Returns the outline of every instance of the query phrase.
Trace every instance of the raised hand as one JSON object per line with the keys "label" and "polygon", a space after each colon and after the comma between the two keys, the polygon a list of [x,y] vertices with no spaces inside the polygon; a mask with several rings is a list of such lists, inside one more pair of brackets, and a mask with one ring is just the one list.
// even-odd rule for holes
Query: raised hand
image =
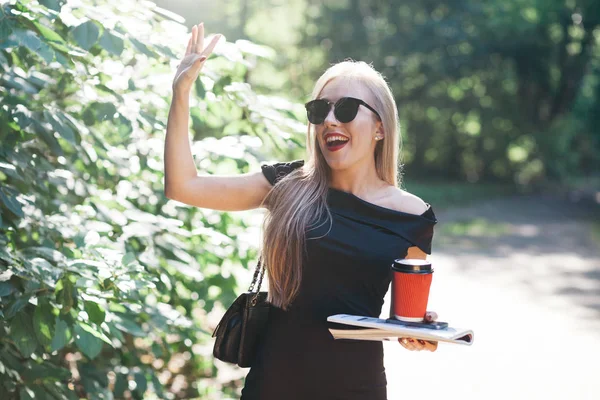
{"label": "raised hand", "polygon": [[190,38],[189,38],[185,54],[178,67],[172,85],[173,91],[182,94],[189,94],[192,86],[199,74],[207,58],[209,57],[222,35],[218,34],[214,36],[208,45],[204,48],[204,25],[201,23],[193,26]]}

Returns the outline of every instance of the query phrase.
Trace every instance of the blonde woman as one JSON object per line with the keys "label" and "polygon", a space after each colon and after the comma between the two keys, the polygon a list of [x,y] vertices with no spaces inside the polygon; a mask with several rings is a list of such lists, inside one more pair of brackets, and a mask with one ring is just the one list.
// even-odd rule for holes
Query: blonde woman
{"label": "blonde woman", "polygon": [[[244,210],[263,207],[267,209],[262,250],[269,281],[269,300],[273,305],[267,330],[246,380],[242,395],[243,400],[338,399],[386,400],[386,380],[381,342],[359,341],[334,341],[328,331],[327,316],[340,313],[373,316],[381,315],[384,297],[390,285],[390,266],[395,258],[424,258],[430,253],[435,216],[431,207],[419,198],[399,188],[399,157],[400,139],[397,109],[392,93],[382,76],[370,66],[362,62],[345,61],[331,66],[317,81],[310,101],[306,104],[308,123],[306,160],[263,165],[261,171],[237,176],[198,176],[192,157],[188,135],[189,97],[192,84],[219,39],[218,35],[204,48],[204,28],[201,24],[193,27],[186,54],[178,68],[173,84],[173,97],[168,122],[165,149],[165,192],[167,197],[195,206],[225,211]],[[437,343],[404,338],[399,341],[406,349],[435,351]],[[428,313],[427,318],[436,319],[435,313]]]}

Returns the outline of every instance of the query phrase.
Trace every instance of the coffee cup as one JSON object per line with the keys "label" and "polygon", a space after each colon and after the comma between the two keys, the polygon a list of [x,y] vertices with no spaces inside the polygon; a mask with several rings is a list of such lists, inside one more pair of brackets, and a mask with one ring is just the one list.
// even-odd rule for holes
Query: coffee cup
{"label": "coffee cup", "polygon": [[424,321],[426,312],[433,271],[430,261],[418,259],[396,259],[392,265],[392,295],[393,317],[401,321],[418,322]]}

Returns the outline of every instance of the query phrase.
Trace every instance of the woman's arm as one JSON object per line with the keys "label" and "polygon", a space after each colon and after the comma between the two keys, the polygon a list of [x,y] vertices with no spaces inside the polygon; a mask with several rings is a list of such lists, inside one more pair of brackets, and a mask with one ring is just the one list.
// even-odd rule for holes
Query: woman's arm
{"label": "woman's arm", "polygon": [[204,28],[201,24],[192,28],[192,33],[187,46],[185,55],[178,67],[173,83],[173,95],[168,117],[164,153],[165,194],[168,198],[199,207],[225,211],[235,211],[256,208],[260,206],[264,198],[272,187],[261,172],[232,176],[222,176],[198,175],[192,154],[189,136],[189,98],[191,89],[201,70],[204,63],[218,42],[220,35],[216,35],[208,46],[204,49]]}

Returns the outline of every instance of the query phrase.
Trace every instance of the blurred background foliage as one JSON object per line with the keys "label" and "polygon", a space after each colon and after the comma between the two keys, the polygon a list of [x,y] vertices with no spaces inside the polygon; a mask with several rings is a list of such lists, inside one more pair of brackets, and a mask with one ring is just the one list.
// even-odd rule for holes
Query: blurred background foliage
{"label": "blurred background foliage", "polygon": [[307,101],[315,80],[329,64],[350,58],[371,62],[390,82],[398,103],[404,136],[404,152],[408,178],[464,182],[505,182],[527,188],[551,181],[568,181],[597,174],[600,168],[600,2],[593,0],[454,0],[440,1],[414,0],[398,2],[374,0],[230,0],[223,4],[207,0],[157,0],[158,4],[189,17],[188,26],[204,19],[208,32],[221,32],[231,38],[247,38],[275,49],[273,58],[260,61],[248,79],[258,91],[281,93],[294,101]]}
{"label": "blurred background foliage", "polygon": [[[256,258],[261,212],[223,213],[189,207],[165,198],[163,192],[162,153],[172,77],[192,25],[204,20],[208,33],[224,33],[228,40],[220,43],[197,82],[191,104],[191,129],[197,166],[205,173],[232,174],[256,170],[261,161],[303,158],[304,103],[316,79],[329,64],[349,57],[370,62],[388,78],[397,99],[403,127],[407,187],[437,207],[556,183],[571,185],[586,181],[598,186],[600,159],[600,2],[589,0],[440,1],[280,0],[163,0],[155,2],[126,0],[115,1],[11,0],[0,5],[0,399],[146,398],[236,398],[244,373],[213,360],[210,334],[222,312],[249,281],[249,272]],[[483,224],[454,227],[457,231],[491,229]]]}

